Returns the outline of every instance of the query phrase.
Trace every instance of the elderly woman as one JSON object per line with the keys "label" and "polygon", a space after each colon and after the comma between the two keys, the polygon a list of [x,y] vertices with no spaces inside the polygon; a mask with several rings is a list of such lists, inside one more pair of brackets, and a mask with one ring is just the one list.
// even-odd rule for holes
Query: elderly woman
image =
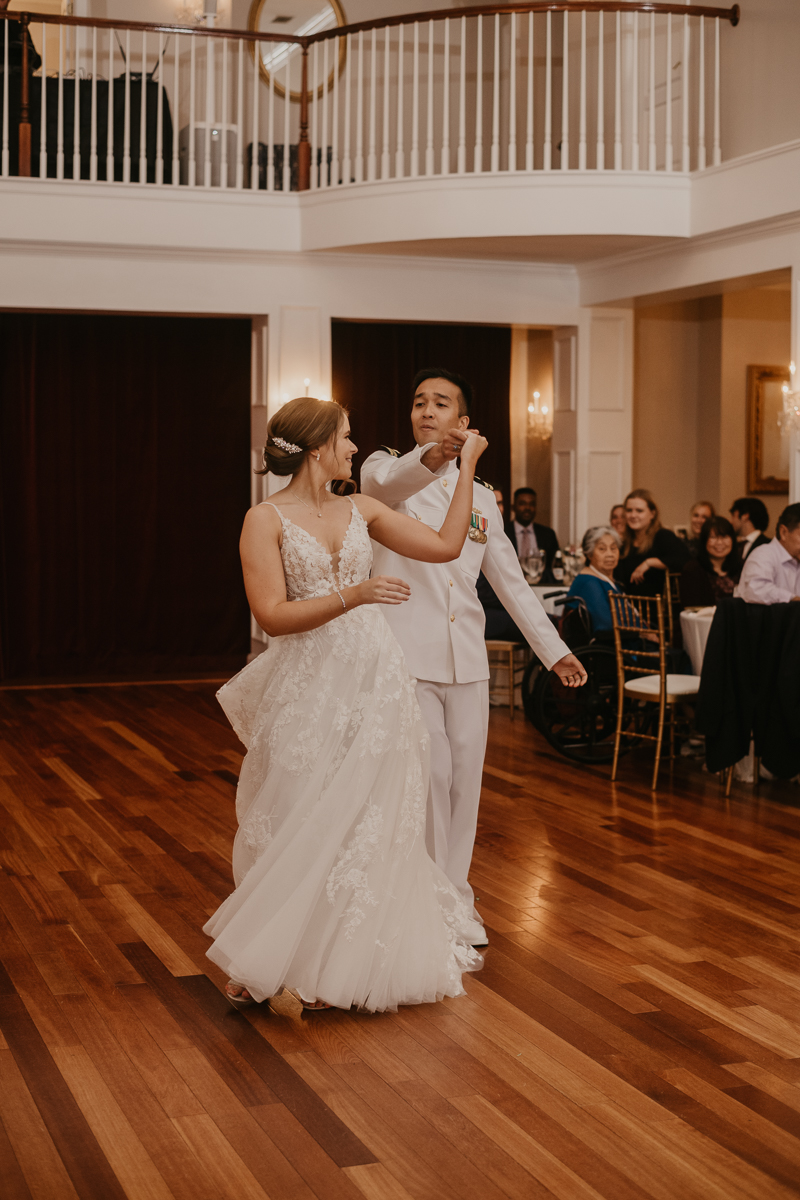
{"label": "elderly woman", "polygon": [[615,578],[625,593],[635,595],[654,596],[663,594],[667,572],[680,572],[689,557],[689,551],[685,542],[670,530],[661,525],[658,507],[651,493],[645,489],[635,489],[626,498],[625,503],[627,528],[623,543],[623,553],[615,572]]}
{"label": "elderly woman", "polygon": [[586,531],[582,543],[582,549],[587,565],[574,579],[567,596],[566,603],[573,597],[580,597],[584,600],[592,622],[592,631],[594,635],[610,634],[612,626],[608,592],[619,590],[612,576],[619,561],[621,540],[617,532],[609,526],[595,526]]}
{"label": "elderly woman", "polygon": [[732,525],[726,518],[715,516],[704,523],[698,540],[699,544],[697,556],[685,564],[681,577],[681,597],[683,605],[691,607],[715,606],[724,600],[732,597],[742,569],[741,553],[736,541],[736,536]]}

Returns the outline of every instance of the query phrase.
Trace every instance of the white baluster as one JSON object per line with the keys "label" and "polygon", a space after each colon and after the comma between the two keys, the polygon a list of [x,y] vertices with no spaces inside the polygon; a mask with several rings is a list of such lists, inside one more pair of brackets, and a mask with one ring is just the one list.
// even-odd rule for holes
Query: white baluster
{"label": "white baluster", "polygon": [[411,177],[417,177],[419,173],[419,156],[418,135],[419,113],[419,25],[415,22],[414,27],[413,60],[412,98],[412,135],[410,171]]}
{"label": "white baluster", "polygon": [[159,33],[157,71],[158,76],[157,91],[157,120],[155,174],[155,181],[157,185],[163,185],[163,103],[162,60],[164,52],[164,41],[163,34]]}
{"label": "white baluster", "polygon": [[363,131],[363,96],[364,74],[363,41],[363,29],[358,34],[358,58],[357,91],[356,134],[356,149],[355,176],[356,182],[362,182],[364,178]]}
{"label": "white baluster", "polygon": [[602,172],[605,168],[605,127],[604,60],[605,56],[604,39],[604,14],[601,9],[598,14],[598,51],[597,74],[597,118],[596,141],[596,169]]}
{"label": "white baluster", "polygon": [[705,94],[705,17],[699,16],[699,72],[698,95],[698,161],[697,166],[699,170],[706,169],[706,164]]}
{"label": "white baluster", "polygon": [[[266,190],[274,191],[276,187],[275,146],[275,97],[276,71],[273,67],[269,73],[268,102],[267,158],[266,169]],[[258,87],[258,77],[256,75],[256,81]]]}
{"label": "white baluster", "polygon": [[131,149],[130,136],[131,96],[130,89],[130,62],[131,58],[130,47],[130,30],[126,30],[125,63],[124,108],[123,162],[123,182],[130,182]]}
{"label": "white baluster", "polygon": [[139,148],[139,184],[143,185],[147,182],[146,137],[146,121],[147,65],[146,32],[142,31],[142,38],[141,63],[142,68],[141,75]]}
{"label": "white baluster", "polygon": [[428,77],[426,113],[426,156],[425,173],[428,177],[434,173],[434,145],[433,141],[434,129],[434,103],[433,84],[434,80],[433,67],[434,62],[433,45],[434,27],[431,19],[428,26],[427,53]]}
{"label": "white baluster", "polygon": [[639,171],[639,66],[638,11],[634,11],[633,16],[633,47],[631,109],[632,125],[632,153],[631,170]]}
{"label": "white baluster", "polygon": [[64,41],[64,27],[59,24],[58,73],[57,96],[57,136],[56,159],[56,178],[60,180],[64,179],[64,144],[63,79]]}
{"label": "white baluster", "polygon": [[466,170],[466,32],[467,28],[466,17],[462,15],[461,22],[461,31],[459,53],[459,129],[457,161],[457,173],[462,176]]}
{"label": "white baluster", "polygon": [[206,56],[205,93],[205,125],[203,141],[203,186],[210,187],[212,182],[211,169],[211,130],[214,119],[213,95],[214,83],[214,39],[207,37],[205,41]]}
{"label": "white baluster", "polygon": [[338,187],[340,182],[339,145],[339,90],[340,58],[342,46],[347,49],[346,41],[336,37],[334,44],[333,84],[332,125],[332,150],[331,173],[331,186]]}
{"label": "white baluster", "polygon": [[446,18],[444,24],[444,53],[443,76],[443,103],[442,126],[441,174],[447,176],[450,172],[450,141],[449,137],[450,113],[450,29],[449,18]]}
{"label": "white baluster", "polygon": [[319,43],[315,42],[313,47],[312,62],[312,120],[310,190],[317,189],[320,170],[318,163],[318,138],[319,134],[318,125],[319,116],[318,109],[318,101],[319,83],[318,72],[319,68],[318,57]]}
{"label": "white baluster", "polygon": [[649,47],[649,119],[648,142],[648,168],[651,172],[656,170],[655,110],[655,14],[651,11],[650,16]]}
{"label": "white baluster", "polygon": [[563,14],[562,88],[561,137],[561,170],[569,170],[569,13],[566,9]]}
{"label": "white baluster", "polygon": [[529,11],[528,18],[527,75],[526,138],[525,170],[529,172],[534,169],[534,14]]}
{"label": "white baluster", "polygon": [[376,177],[377,158],[376,153],[376,111],[377,89],[377,50],[376,41],[377,31],[374,27],[371,32],[370,81],[369,146],[367,168],[367,177],[370,181],[374,181]]}
{"label": "white baluster", "polygon": [[[6,23],[4,30],[3,68],[3,108],[2,131],[2,153],[0,161],[0,174],[4,177],[8,177],[10,168],[9,117],[9,57],[8,50],[9,44],[8,27]],[[43,34],[43,45],[45,39]]]}
{"label": "white baluster", "polygon": [[351,70],[352,54],[352,34],[347,34],[347,57],[345,75],[344,136],[342,175],[342,183],[346,185],[350,184],[352,176],[351,147],[351,108],[352,74]]}
{"label": "white baluster", "polygon": [[517,50],[516,13],[512,13],[510,19],[510,61],[509,84],[509,101],[510,105],[509,124],[508,172],[515,172],[517,168],[516,121],[517,100],[516,93],[516,64]]}
{"label": "white baluster", "polygon": [[687,173],[690,169],[689,116],[689,67],[690,45],[690,29],[688,16],[684,14],[683,45],[682,70],[682,172]]}
{"label": "white baluster", "polygon": [[[180,35],[176,33],[174,43],[174,61],[173,66],[174,82],[173,86],[174,102],[174,110],[172,116],[173,121],[172,156],[172,187],[178,187],[180,182],[179,145],[180,113],[179,70],[180,46]],[[113,107],[110,96],[110,121],[113,113]],[[240,59],[240,72],[241,70],[241,57]],[[241,54],[241,42],[240,44],[240,56]]]}
{"label": "white baluster", "polygon": [[[291,49],[286,57],[285,72],[284,119],[284,131],[283,136],[284,148],[282,182],[284,195],[288,194],[291,190],[291,129],[290,125],[291,111]],[[256,75],[256,85],[258,89],[258,79]],[[256,136],[256,148],[258,148],[258,140]]]}
{"label": "white baluster", "polygon": [[[329,38],[323,42],[323,73],[322,124],[320,186],[327,189],[330,185],[330,167],[328,163],[329,114],[328,109],[329,83],[329,48],[332,44]],[[334,44],[335,69],[339,66],[336,60],[336,41]]]}
{"label": "white baluster", "polygon": [[221,152],[220,187],[224,189],[228,188],[228,38],[222,40],[221,48],[222,66],[221,127],[222,146]]}
{"label": "white baluster", "polygon": [[475,124],[474,173],[481,173],[483,169],[483,147],[482,143],[483,125],[483,40],[482,17],[480,13],[477,18],[477,61],[476,84],[476,117]]}
{"label": "white baluster", "polygon": [[668,173],[673,171],[673,142],[672,119],[672,106],[673,102],[672,87],[672,14],[667,14],[666,63],[666,99],[665,122],[665,169]]}
{"label": "white baluster", "polygon": [[80,85],[79,41],[82,27],[76,26],[74,30],[73,53],[73,71],[74,91],[73,114],[73,148],[72,177],[74,181],[79,180],[81,175],[80,164]]}
{"label": "white baluster", "polygon": [[621,13],[617,10],[616,15],[615,42],[615,105],[614,128],[614,169],[619,172],[622,168],[622,135],[621,126],[622,104],[621,79]]}
{"label": "white baluster", "polygon": [[398,28],[398,81],[397,114],[396,146],[395,157],[395,178],[405,178],[404,137],[404,28],[402,24]]}
{"label": "white baluster", "polygon": [[89,176],[91,181],[97,181],[97,27],[92,27],[92,68],[91,91],[90,136],[90,153]]}
{"label": "white baluster", "polygon": [[713,163],[718,166],[721,162],[720,125],[720,18],[714,18],[715,26],[714,90],[714,130]]}
{"label": "white baluster", "polygon": [[[42,23],[41,32],[41,45],[42,43],[40,130],[39,175],[41,179],[45,179],[47,175],[47,123],[46,119],[47,105],[47,91],[46,87],[47,71],[47,34],[48,26]],[[8,174],[7,149],[7,137],[4,136],[4,145],[6,156],[4,174]],[[7,86],[8,70],[4,63],[4,84],[7,94]],[[4,107],[4,124],[7,119],[8,106],[6,93]],[[7,58],[7,39],[5,52]]]}
{"label": "white baluster", "polygon": [[581,11],[581,18],[580,100],[579,127],[579,170],[586,170],[587,160],[586,132],[587,120],[586,106],[587,102],[586,44],[586,11]]}
{"label": "white baluster", "polygon": [[387,181],[390,177],[391,164],[390,145],[390,90],[391,68],[391,54],[390,27],[386,27],[384,31],[383,101],[382,128],[381,179]]}
{"label": "white baluster", "polygon": [[499,92],[500,84],[500,37],[499,14],[494,15],[493,58],[492,101],[492,139],[490,165],[491,172],[496,173],[499,169],[499,120],[500,98]]}
{"label": "white baluster", "polygon": [[545,123],[543,157],[543,168],[546,172],[551,170],[552,160],[552,19],[552,13],[548,10],[546,14],[546,71],[545,94]]}
{"label": "white baluster", "polygon": [[[237,64],[237,91],[236,126],[237,134],[236,175],[235,184],[236,190],[241,190],[243,186],[243,156],[245,141],[244,137],[243,94],[244,74],[243,41],[240,37],[238,41]],[[258,46],[256,43],[254,47],[256,58],[258,53]],[[176,72],[177,70],[177,43],[176,45]],[[177,78],[176,80],[176,98],[177,96]],[[174,142],[178,142],[175,137]]]}
{"label": "white baluster", "polygon": [[[259,185],[258,168],[258,136],[260,69],[261,58],[262,54],[261,43],[256,41],[253,66],[253,81],[250,166],[249,177],[249,186],[251,190],[257,190]],[[192,128],[190,136],[190,151],[194,150],[194,132]],[[191,91],[193,98],[194,61],[192,61],[192,86]],[[194,107],[192,98],[190,102],[193,115]],[[194,37],[191,44],[194,51]],[[192,174],[190,165],[190,179]]]}

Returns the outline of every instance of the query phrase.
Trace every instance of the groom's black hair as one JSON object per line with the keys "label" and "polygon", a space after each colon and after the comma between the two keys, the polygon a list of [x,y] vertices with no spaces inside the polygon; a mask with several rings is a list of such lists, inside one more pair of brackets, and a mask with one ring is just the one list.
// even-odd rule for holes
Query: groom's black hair
{"label": "groom's black hair", "polygon": [[463,416],[470,416],[473,402],[473,391],[472,386],[463,376],[441,367],[432,367],[420,370],[415,376],[413,381],[412,398],[421,383],[428,379],[435,378],[442,378],[459,388],[463,399],[463,410],[458,415]]}

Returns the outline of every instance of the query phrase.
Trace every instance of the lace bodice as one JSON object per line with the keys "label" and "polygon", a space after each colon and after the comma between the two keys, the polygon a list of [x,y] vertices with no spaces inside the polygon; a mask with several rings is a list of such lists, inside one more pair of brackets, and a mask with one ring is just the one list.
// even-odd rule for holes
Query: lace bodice
{"label": "lace bodice", "polygon": [[313,535],[287,517],[277,505],[272,505],[278,513],[282,524],[282,539],[281,552],[289,601],[309,599],[330,594],[334,587],[343,588],[360,583],[368,578],[372,567],[372,549],[366,522],[351,498],[352,511],[350,522],[338,555],[338,562]]}

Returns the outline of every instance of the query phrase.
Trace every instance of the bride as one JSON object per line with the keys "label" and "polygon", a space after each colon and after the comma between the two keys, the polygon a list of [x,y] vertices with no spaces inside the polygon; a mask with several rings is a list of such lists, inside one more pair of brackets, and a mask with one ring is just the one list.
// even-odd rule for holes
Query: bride
{"label": "bride", "polygon": [[458,559],[470,523],[475,465],[488,442],[473,431],[463,447],[459,479],[445,520],[439,532],[366,496],[338,497],[326,488],[332,480],[349,480],[354,452],[346,411],[335,403],[303,398],[286,403],[269,422],[264,469],[292,479],[289,485],[246,515],[240,545],[247,596],[255,618],[270,637],[270,647],[220,690],[219,700],[246,749],[237,794],[238,829],[232,854],[236,888],[203,928],[215,939],[207,954],[231,977],[226,992],[234,1006],[262,1001],[288,987],[307,1008],[352,1007],[375,1012],[462,994],[461,973],[478,969],[483,963],[471,944],[483,931],[425,848],[428,739],[402,653],[379,606],[405,603],[411,590],[399,577],[371,577],[371,538],[402,555],[434,563]]}

